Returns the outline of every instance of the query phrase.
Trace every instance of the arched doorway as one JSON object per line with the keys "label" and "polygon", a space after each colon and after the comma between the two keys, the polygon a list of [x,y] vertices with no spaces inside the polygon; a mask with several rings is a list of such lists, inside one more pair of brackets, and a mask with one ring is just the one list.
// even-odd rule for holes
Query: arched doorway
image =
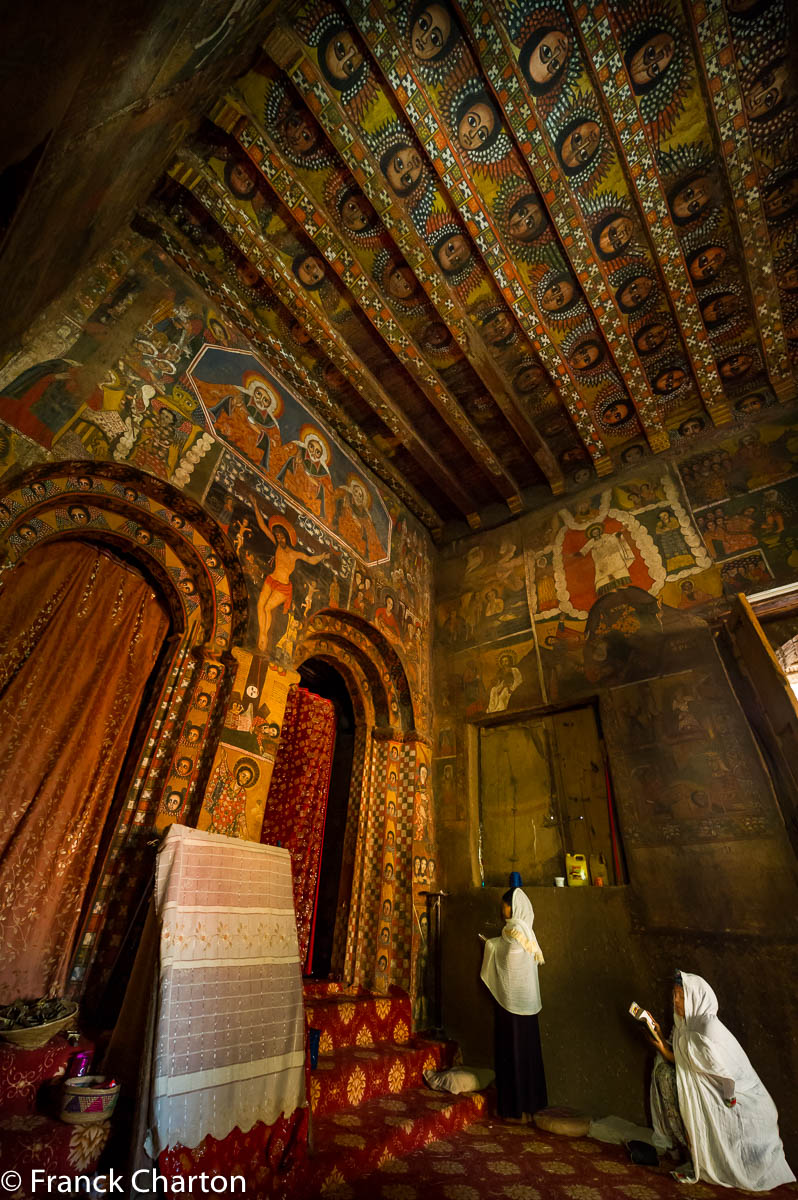
{"label": "arched doorway", "polygon": [[300,685],[312,694],[330,701],[335,708],[335,740],[329,786],[316,900],[313,945],[307,973],[316,979],[326,979],[331,975],[336,927],[346,928],[351,896],[353,861],[347,861],[345,846],[355,744],[355,715],[352,700],[343,677],[335,667],[319,658],[310,658],[299,667]]}
{"label": "arched doorway", "polygon": [[218,713],[227,700],[233,649],[247,621],[246,583],[234,550],[214,520],[199,505],[168,484],[122,464],[80,462],[45,463],[16,477],[0,498],[0,545],[3,587],[24,568],[29,556],[56,544],[87,540],[139,569],[143,577],[159,589],[171,621],[161,666],[149,683],[150,703],[141,720],[141,748],[122,766],[118,815],[105,832],[85,902],[66,989],[86,1013],[103,993],[117,961],[120,942],[135,943],[130,934],[131,916],[151,874],[154,856],[153,826],[158,833],[170,822],[195,823],[214,754]]}
{"label": "arched doorway", "polygon": [[172,626],[169,609],[156,582],[127,555],[89,539],[75,538],[37,545],[19,568],[8,575],[0,592],[0,776],[2,780],[0,855],[0,889],[4,897],[0,932],[5,948],[0,997],[6,1003],[20,995],[41,995],[64,991],[76,937],[113,823],[118,818],[126,784],[142,750],[152,686],[164,669]]}
{"label": "arched doorway", "polygon": [[342,677],[353,705],[355,722],[354,747],[331,968],[333,978],[385,994],[391,985],[399,985],[415,996],[417,982],[412,968],[424,938],[419,918],[426,908],[421,883],[413,879],[413,849],[418,815],[426,800],[418,778],[429,770],[429,745],[415,727],[414,698],[403,666],[394,648],[379,630],[354,614],[338,609],[316,613],[293,655],[297,674],[306,662],[322,662]]}

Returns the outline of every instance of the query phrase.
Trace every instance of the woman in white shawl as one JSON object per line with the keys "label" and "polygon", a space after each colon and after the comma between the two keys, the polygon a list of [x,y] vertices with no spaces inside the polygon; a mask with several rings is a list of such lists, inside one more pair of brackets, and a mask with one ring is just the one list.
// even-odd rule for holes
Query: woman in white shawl
{"label": "woman in white shawl", "polygon": [[517,1122],[546,1106],[547,1096],[537,1016],[542,1008],[537,966],[545,962],[533,930],[534,912],[530,901],[519,886],[505,893],[502,899],[502,915],[505,921],[501,936],[486,940],[481,977],[495,999],[495,1067],[499,1117]]}
{"label": "woman in white shawl", "polygon": [[718,1001],[712,989],[702,977],[681,972],[674,988],[674,1027],[670,1049],[656,1025],[655,1044],[662,1055],[675,1064],[680,1112],[692,1154],[692,1171],[674,1172],[684,1182],[707,1181],[751,1191],[767,1191],[796,1178],[787,1164],[779,1135],[777,1109],[735,1036],[717,1019]]}

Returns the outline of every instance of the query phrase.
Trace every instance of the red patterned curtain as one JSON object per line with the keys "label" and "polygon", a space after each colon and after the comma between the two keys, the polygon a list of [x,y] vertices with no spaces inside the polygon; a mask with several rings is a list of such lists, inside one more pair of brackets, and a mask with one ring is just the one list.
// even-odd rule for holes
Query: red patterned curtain
{"label": "red patterned curtain", "polygon": [[282,846],[290,850],[299,944],[300,960],[307,968],[312,960],[316,898],[336,728],[336,713],[332,702],[295,685],[289,690],[279,746],[269,791],[261,836],[261,843]]}
{"label": "red patterned curtain", "polygon": [[138,574],[95,546],[70,541],[34,549],[0,583],[0,943],[4,948],[0,979],[0,1003],[63,992],[82,902],[143,694],[170,624],[150,585]]}

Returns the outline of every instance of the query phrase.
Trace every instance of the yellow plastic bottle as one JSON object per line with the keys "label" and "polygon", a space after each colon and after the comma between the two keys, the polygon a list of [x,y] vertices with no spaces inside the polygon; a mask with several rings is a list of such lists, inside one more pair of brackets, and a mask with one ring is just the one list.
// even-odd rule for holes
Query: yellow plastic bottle
{"label": "yellow plastic bottle", "polygon": [[572,887],[583,886],[587,886],[589,881],[588,872],[588,863],[585,854],[574,854],[566,853],[566,873],[568,885]]}

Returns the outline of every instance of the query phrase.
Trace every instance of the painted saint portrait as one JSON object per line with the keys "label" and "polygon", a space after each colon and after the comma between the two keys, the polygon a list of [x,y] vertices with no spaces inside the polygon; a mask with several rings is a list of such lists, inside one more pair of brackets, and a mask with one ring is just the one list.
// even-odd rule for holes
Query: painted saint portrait
{"label": "painted saint portrait", "polygon": [[533,192],[528,192],[521,196],[511,207],[507,219],[508,233],[512,240],[523,244],[532,242],[536,240],[548,224],[548,219],[541,198]]}
{"label": "painted saint portrait", "polygon": [[[252,353],[215,346],[205,346],[188,372],[191,384],[200,402],[207,427],[234,452],[237,458],[252,466],[279,491],[346,546],[351,535],[353,552],[366,562],[382,562],[389,554],[391,521],[379,491],[304,406],[291,395]],[[248,530],[241,529],[239,552],[243,553]]]}
{"label": "painted saint portrait", "polygon": [[591,232],[592,241],[597,252],[603,260],[608,261],[620,255],[628,248],[634,237],[636,230],[635,222],[628,214],[620,210],[613,210],[603,215],[593,228]]}
{"label": "painted saint portrait", "polygon": [[567,33],[551,25],[543,25],[531,34],[521,48],[518,59],[519,65],[530,90],[536,97],[544,95],[555,87],[562,76],[571,50],[571,42]]}
{"label": "painted saint portrait", "polygon": [[625,53],[625,64],[634,92],[638,95],[643,95],[658,83],[668,70],[674,58],[675,44],[673,36],[666,31],[646,27],[631,43]]}
{"label": "painted saint portrait", "polygon": [[559,160],[566,175],[574,175],[582,171],[584,167],[590,164],[598,152],[601,138],[601,131],[598,121],[584,117],[578,117],[563,128],[556,139],[556,149]]}
{"label": "painted saint portrait", "polygon": [[715,191],[713,181],[706,171],[695,171],[675,184],[668,190],[668,203],[674,223],[678,226],[690,225],[702,215],[713,201]]}
{"label": "painted saint portrait", "polygon": [[449,4],[438,0],[420,0],[413,7],[410,18],[409,42],[414,56],[423,63],[438,62],[446,57],[459,36],[459,32]]}
{"label": "painted saint portrait", "polygon": [[633,341],[638,353],[644,356],[654,353],[665,343],[669,335],[669,324],[665,321],[656,317],[643,324],[633,336]]}

